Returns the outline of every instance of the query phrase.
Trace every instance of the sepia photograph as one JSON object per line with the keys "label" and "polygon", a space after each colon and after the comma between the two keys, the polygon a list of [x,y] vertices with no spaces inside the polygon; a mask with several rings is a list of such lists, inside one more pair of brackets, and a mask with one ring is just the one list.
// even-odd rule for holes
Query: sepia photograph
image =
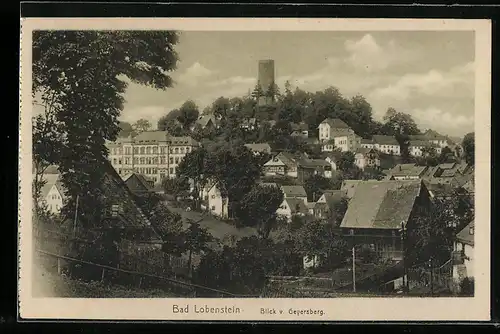
{"label": "sepia photograph", "polygon": [[[198,28],[192,19],[192,27],[135,29],[108,22],[109,29],[77,25],[74,19],[68,28],[33,24],[23,35],[29,39],[29,62],[22,61],[22,90],[20,174],[25,186],[22,206],[20,271],[31,300],[92,300],[91,304],[113,299],[119,304],[138,299],[173,300],[162,306],[167,317],[227,316],[243,314],[246,301],[252,301],[252,312],[264,320],[325,318],[335,308],[327,302],[348,299],[353,314],[355,302],[419,300],[421,307],[431,300],[446,300],[446,304],[476,305],[478,279],[489,281],[489,183],[489,133],[489,58],[478,52],[478,31],[450,26],[445,29],[394,28],[353,29],[227,29]],[[483,210],[476,206],[477,175],[482,173]],[[293,304],[265,305],[265,300],[294,299]],[[490,45],[488,23],[482,44]],[[478,84],[486,94],[478,99]],[[478,76],[478,67],[487,73]]]}

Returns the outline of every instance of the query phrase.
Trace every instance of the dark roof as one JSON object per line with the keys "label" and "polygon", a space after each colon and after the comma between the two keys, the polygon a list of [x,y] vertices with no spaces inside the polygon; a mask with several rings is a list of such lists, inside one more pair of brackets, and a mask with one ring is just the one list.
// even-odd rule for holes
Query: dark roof
{"label": "dark roof", "polygon": [[170,142],[171,145],[183,145],[198,146],[199,144],[197,141],[192,138],[188,136],[183,136],[175,137],[177,136],[172,136],[168,138]]}
{"label": "dark roof", "polygon": [[434,196],[439,196],[437,197],[452,195],[454,190],[454,186],[450,183],[447,183],[435,182],[435,180],[430,180],[432,181],[424,181],[424,183],[426,187]]}
{"label": "dark roof", "polygon": [[207,126],[210,121],[215,125],[216,124],[216,120],[214,116],[210,114],[208,115],[204,115],[199,117],[196,121],[196,123],[201,125],[203,127]]}
{"label": "dark roof", "polygon": [[167,142],[168,132],[164,131],[144,131],[135,136],[133,141],[138,144],[143,143],[148,143]]}
{"label": "dark roof", "polygon": [[474,246],[474,221],[472,221],[457,234],[456,237],[457,241],[459,241],[469,245]]}
{"label": "dark roof", "polygon": [[427,167],[425,166],[418,166],[415,164],[399,164],[392,168],[389,175],[394,176],[422,176],[425,171],[426,171]]}
{"label": "dark roof", "polygon": [[129,174],[124,177],[123,178],[123,179],[127,185],[128,186],[127,182],[132,178],[136,178],[139,182],[147,191],[152,190],[152,188],[150,185],[148,178],[144,175],[137,173],[134,172],[134,173]]}
{"label": "dark roof", "polygon": [[346,195],[347,197],[347,190],[326,190],[323,192],[323,196],[325,196],[326,203],[327,203],[329,207],[333,206],[334,204],[340,202]]}
{"label": "dark roof", "polygon": [[380,145],[399,145],[399,143],[396,139],[396,138],[392,136],[380,135],[373,135],[373,142],[377,143]]}
{"label": "dark roof", "polygon": [[321,167],[331,166],[326,160],[320,159],[303,159],[299,161],[299,165],[303,167],[308,167],[312,168]]}
{"label": "dark roof", "polygon": [[362,181],[356,187],[356,191],[349,203],[347,211],[341,224],[341,227],[348,228],[366,228],[389,229],[397,229],[401,228],[401,223],[407,223],[416,200],[420,192],[422,184],[420,180],[392,181],[385,181]]}
{"label": "dark roof", "polygon": [[374,142],[373,139],[369,139],[363,138],[361,140],[361,144],[372,144],[373,146]]}
{"label": "dark roof", "polygon": [[302,199],[296,198],[286,198],[285,200],[288,204],[290,208],[292,214],[301,213],[306,213],[308,212],[308,208]]}
{"label": "dark roof", "polygon": [[446,136],[442,135],[435,131],[431,129],[428,129],[424,134],[424,136],[430,140],[446,140],[449,138]]}
{"label": "dark roof", "polygon": [[283,185],[282,187],[281,185],[281,190],[282,190],[285,196],[285,197],[289,198],[290,197],[307,197],[307,194],[303,186],[296,186],[292,185],[292,186]]}
{"label": "dark roof", "polygon": [[346,129],[350,128],[345,122],[338,118],[333,118],[335,119],[329,118],[327,118],[320,123],[322,124],[326,123],[330,125],[331,128],[341,128]]}

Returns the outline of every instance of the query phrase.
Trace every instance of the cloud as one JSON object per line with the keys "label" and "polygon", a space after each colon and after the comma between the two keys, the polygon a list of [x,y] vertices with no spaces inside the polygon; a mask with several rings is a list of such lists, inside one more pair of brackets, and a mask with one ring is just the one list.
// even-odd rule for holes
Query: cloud
{"label": "cloud", "polygon": [[474,127],[474,115],[467,116],[459,114],[457,110],[444,111],[435,107],[428,107],[430,108],[418,109],[414,109],[411,113],[415,121],[423,128],[432,128],[438,130],[443,130],[447,133],[454,134],[467,132],[468,130],[473,131]]}
{"label": "cloud", "polygon": [[205,78],[210,76],[215,72],[205,67],[201,64],[199,62],[195,62],[182,73],[178,76],[177,81],[181,83],[190,85],[191,86],[196,86],[200,81],[200,79]]}
{"label": "cloud", "polygon": [[231,85],[240,85],[251,86],[255,85],[257,79],[253,77],[252,77],[233,76],[228,78],[211,82],[207,83],[208,86],[213,87],[217,87]]}
{"label": "cloud", "polygon": [[349,55],[342,61],[346,64],[355,69],[371,72],[380,71],[402,63],[410,63],[418,57],[418,51],[416,50],[405,49],[392,40],[383,45],[376,41],[374,37],[370,34],[366,34],[358,40],[347,40],[344,44],[345,49]]}
{"label": "cloud", "polygon": [[473,63],[468,63],[461,66],[455,67],[447,71],[441,71],[434,69],[424,73],[410,73],[402,76],[395,82],[383,87],[378,88],[371,93],[371,97],[378,99],[383,99],[404,100],[418,95],[431,96],[437,96],[453,98],[459,95],[465,95],[474,96],[474,67]]}

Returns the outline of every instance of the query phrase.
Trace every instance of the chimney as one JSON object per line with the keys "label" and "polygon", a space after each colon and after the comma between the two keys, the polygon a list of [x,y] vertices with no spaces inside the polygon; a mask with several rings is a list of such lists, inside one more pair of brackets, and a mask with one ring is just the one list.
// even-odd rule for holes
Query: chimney
{"label": "chimney", "polygon": [[399,171],[402,171],[402,167],[403,166],[399,165]]}

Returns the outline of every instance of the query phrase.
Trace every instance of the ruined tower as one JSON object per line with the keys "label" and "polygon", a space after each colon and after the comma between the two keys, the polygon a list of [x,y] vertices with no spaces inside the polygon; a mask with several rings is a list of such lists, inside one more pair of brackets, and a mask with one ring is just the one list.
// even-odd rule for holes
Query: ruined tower
{"label": "ruined tower", "polygon": [[260,97],[258,103],[260,105],[268,105],[274,101],[274,94],[269,95],[274,88],[275,81],[275,77],[274,60],[269,59],[267,60],[260,60],[258,66],[258,80],[261,92],[264,95]]}

